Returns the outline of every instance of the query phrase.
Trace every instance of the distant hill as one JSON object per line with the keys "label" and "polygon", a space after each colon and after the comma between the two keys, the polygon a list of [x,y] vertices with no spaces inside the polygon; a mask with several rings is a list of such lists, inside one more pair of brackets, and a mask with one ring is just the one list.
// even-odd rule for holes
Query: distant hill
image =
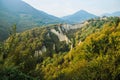
{"label": "distant hill", "polygon": [[73,23],[79,23],[88,19],[94,18],[98,16],[95,15],[87,12],[88,11],[81,10],[71,15],[62,17],[62,19],[66,20]]}
{"label": "distant hill", "polygon": [[6,38],[8,33],[6,32],[9,31],[5,29],[7,29],[14,24],[17,24],[17,31],[24,31],[24,30],[32,28],[32,27],[44,25],[56,23],[61,23],[62,21],[62,20],[54,16],[48,14],[42,11],[37,10],[21,0],[0,0],[0,36],[4,36],[3,40],[4,39]]}
{"label": "distant hill", "polygon": [[107,13],[100,15],[103,16],[109,16],[107,17],[114,16],[119,17],[120,15],[120,11],[116,11],[116,12],[111,13]]}

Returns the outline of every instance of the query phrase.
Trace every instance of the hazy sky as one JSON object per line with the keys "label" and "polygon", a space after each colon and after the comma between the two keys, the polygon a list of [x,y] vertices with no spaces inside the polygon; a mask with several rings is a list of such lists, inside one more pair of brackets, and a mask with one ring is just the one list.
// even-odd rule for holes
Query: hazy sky
{"label": "hazy sky", "polygon": [[62,17],[63,16],[72,14],[76,12],[77,11],[81,10],[85,10],[91,13],[98,15],[100,15],[104,13],[111,13],[116,11],[120,11],[120,0],[22,0],[24,1],[33,6],[33,7],[48,13],[52,15],[54,15],[58,17]]}

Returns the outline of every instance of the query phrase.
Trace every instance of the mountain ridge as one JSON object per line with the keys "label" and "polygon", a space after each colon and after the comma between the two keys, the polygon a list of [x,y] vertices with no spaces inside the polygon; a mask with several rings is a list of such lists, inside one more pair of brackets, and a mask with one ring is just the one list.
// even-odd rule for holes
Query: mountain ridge
{"label": "mountain ridge", "polygon": [[86,20],[97,17],[97,16],[88,12],[84,10],[80,10],[70,15],[62,17],[63,20],[67,20],[74,23],[79,23]]}
{"label": "mountain ridge", "polygon": [[32,29],[31,28],[40,26],[50,24],[62,23],[65,22],[61,19],[52,15],[46,13],[42,11],[38,10],[34,8],[28,4],[21,0],[0,0],[0,18],[1,16],[0,21],[0,36],[4,36],[4,39],[1,39],[0,37],[0,40],[3,40],[7,38],[8,36],[8,30],[4,29],[6,28],[9,29],[11,25],[12,26],[14,24],[18,25],[17,26],[17,31],[20,32],[28,29]]}
{"label": "mountain ridge", "polygon": [[115,16],[117,17],[118,16],[119,18],[120,14],[120,11],[116,11],[112,13],[105,13],[100,16],[104,16],[113,17]]}

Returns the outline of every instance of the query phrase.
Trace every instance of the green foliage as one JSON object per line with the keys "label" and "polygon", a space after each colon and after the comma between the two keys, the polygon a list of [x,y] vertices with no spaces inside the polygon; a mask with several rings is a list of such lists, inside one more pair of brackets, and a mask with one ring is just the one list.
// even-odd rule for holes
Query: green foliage
{"label": "green foliage", "polygon": [[[73,34],[65,33],[71,40],[71,41],[74,45],[73,49],[70,50],[70,44],[66,44],[64,41],[60,42],[57,36],[51,32],[50,33],[50,29],[57,27],[55,26],[43,28],[37,28],[23,32],[24,33],[18,33],[13,36],[9,37],[4,44],[5,45],[0,45],[1,49],[1,53],[3,53],[2,48],[5,47],[5,50],[9,50],[7,52],[7,56],[4,60],[0,58],[0,67],[1,69],[0,74],[0,78],[3,79],[19,79],[17,80],[26,79],[24,80],[30,79],[34,79],[33,76],[37,79],[44,80],[120,80],[120,18],[116,17],[108,17],[110,18],[98,19],[94,19],[87,21],[89,22],[86,26],[74,31],[69,31],[74,33]],[[40,55],[35,56],[35,53],[40,53],[40,50],[44,52]],[[46,51],[45,53],[43,47],[45,46],[46,47]],[[54,50],[53,45],[55,45],[55,49]],[[9,43],[6,42],[11,42]]]}
{"label": "green foliage", "polygon": [[35,79],[26,75],[20,71],[15,69],[10,69],[12,68],[8,69],[4,69],[0,70],[0,80],[35,80]]}
{"label": "green foliage", "polygon": [[[56,56],[51,59],[47,60],[49,61],[53,59],[55,60],[50,62],[49,63],[45,65],[47,66],[42,67],[42,69],[45,74],[45,79],[48,80],[55,80],[53,79],[62,80],[100,80],[118,80],[120,79],[119,75],[120,76],[119,70],[120,66],[119,60],[120,56],[120,24],[119,22],[114,24],[114,21],[112,25],[111,22],[108,22],[101,27],[100,31],[94,32],[85,38],[85,40],[78,45],[71,51],[67,54],[64,55],[59,56],[59,57]],[[62,65],[61,63],[59,64],[59,60],[60,62],[62,61]],[[61,60],[61,56],[62,56],[62,58]],[[56,57],[57,59],[57,60],[55,59]],[[117,26],[115,25],[118,24]]]}
{"label": "green foliage", "polygon": [[[42,11],[38,10],[37,10],[24,2],[20,0],[15,0],[11,2],[11,1],[0,0],[0,41],[3,41],[9,37],[8,33],[10,32],[8,30],[12,24],[16,23],[17,25],[17,32],[22,32],[26,30],[34,28],[34,27],[46,25],[50,24],[63,23],[64,21],[59,18],[52,16]],[[19,3],[19,5],[16,4]]]}

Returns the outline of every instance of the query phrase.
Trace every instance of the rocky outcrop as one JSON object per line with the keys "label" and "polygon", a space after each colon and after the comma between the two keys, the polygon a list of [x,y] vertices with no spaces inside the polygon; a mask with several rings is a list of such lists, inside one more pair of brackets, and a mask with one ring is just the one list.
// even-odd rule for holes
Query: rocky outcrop
{"label": "rocky outcrop", "polygon": [[77,29],[82,27],[87,24],[87,22],[83,22],[85,23],[82,23],[74,25],[66,24],[62,24],[56,27],[57,29],[57,30],[53,28],[50,30],[50,31],[56,35],[57,35],[57,36],[59,39],[59,41],[66,41],[66,43],[70,43],[70,41],[66,35],[65,32],[67,33],[69,30],[73,29]]}
{"label": "rocky outcrop", "polygon": [[41,49],[41,50],[43,53],[47,51],[46,46],[43,46]]}
{"label": "rocky outcrop", "polygon": [[39,50],[36,50],[34,54],[34,57],[39,57],[40,56],[47,51],[47,50],[45,46],[41,46],[43,47]]}
{"label": "rocky outcrop", "polygon": [[58,30],[60,31],[54,30],[56,29],[51,29],[51,32],[55,34],[55,36],[56,34],[59,39],[59,41],[66,41],[66,43],[69,43],[70,41],[67,36],[63,33],[60,27],[58,27]]}
{"label": "rocky outcrop", "polygon": [[35,50],[34,57],[38,57],[38,56],[42,55],[42,51],[40,50],[36,51]]}
{"label": "rocky outcrop", "polygon": [[63,24],[62,27],[67,31],[71,30],[72,29],[77,29],[82,27],[86,25],[87,24],[89,23],[86,21],[85,22],[73,25],[67,24]]}

